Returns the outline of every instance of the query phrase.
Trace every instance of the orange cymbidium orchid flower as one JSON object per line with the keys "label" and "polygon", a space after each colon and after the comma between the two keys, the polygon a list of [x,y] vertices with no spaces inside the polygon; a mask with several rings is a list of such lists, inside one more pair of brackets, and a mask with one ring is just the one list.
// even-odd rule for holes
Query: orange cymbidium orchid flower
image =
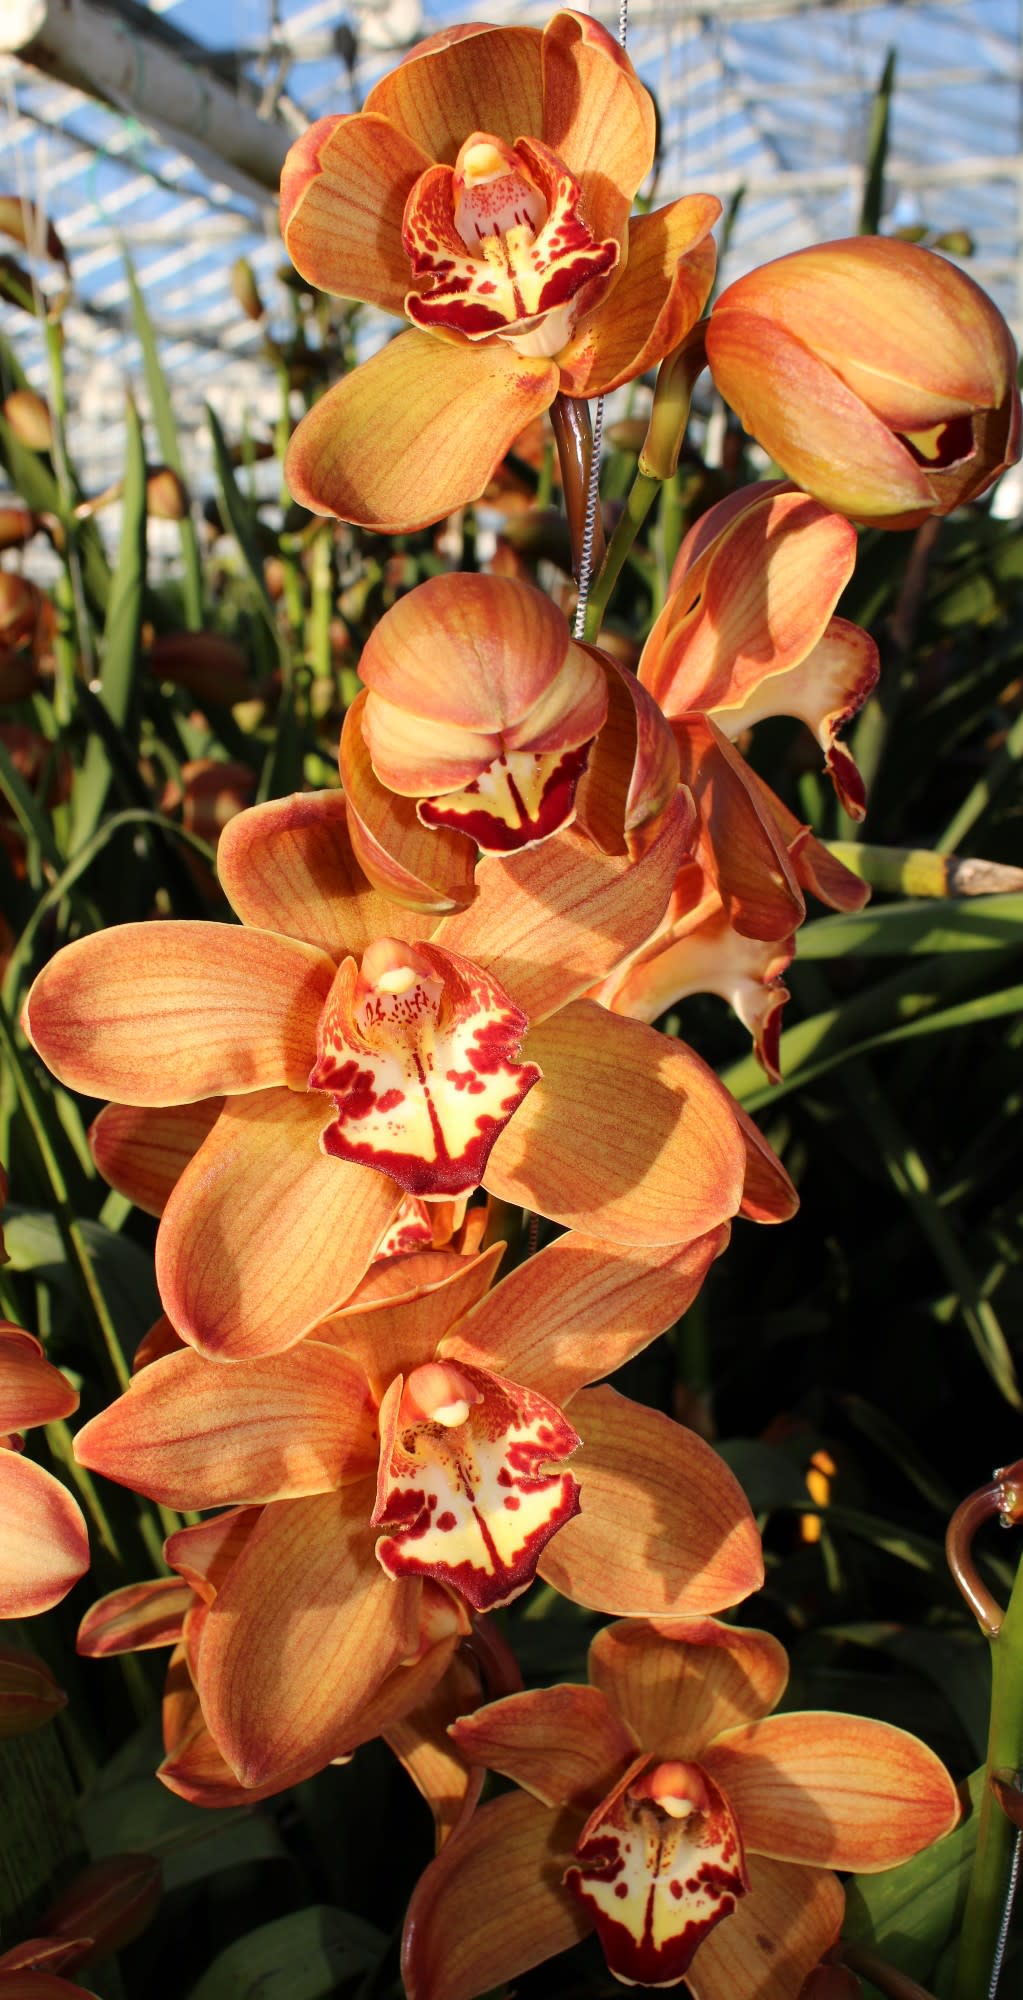
{"label": "orange cymbidium orchid flower", "polygon": [[791,2000],[840,1930],[844,1896],[832,1868],[876,1872],[906,1859],[954,1827],[960,1810],[953,1782],[933,1753],[909,1734],[886,1724],[835,1713],[769,1715],[784,1691],[789,1667],[782,1646],[767,1633],[692,1619],[618,1622],[599,1632],[590,1649],[590,1687],[567,1685],[510,1696],[452,1725],[462,1755],[513,1778],[524,1788],[485,1805],[420,1879],[406,1920],[403,1965],[408,2000],[472,2000],[596,1929],[612,1972],[629,1985],[672,1986],[685,1979],[693,2000]]}
{"label": "orange cymbidium orchid flower", "polygon": [[862,819],[865,807],[862,779],[837,733],[862,705],[878,680],[878,650],[867,632],[831,615],[855,565],[857,536],[847,520],[782,481],[744,487],[706,512],[686,536],[672,571],[668,599],[644,646],[638,676],[670,718],[691,728],[691,718],[707,719],[730,743],[766,716],[789,715],[803,720],[818,739],[840,801],[851,818]]}
{"label": "orange cymbidium orchid flower", "polygon": [[801,250],[754,270],[722,291],[711,318],[705,346],[716,384],[746,426],[788,475],[824,502],[863,523],[908,529],[982,494],[1020,453],[1020,405],[1013,338],[997,307],[969,277],[935,252],[897,240],[861,236]]}
{"label": "orange cymbidium orchid flower", "polygon": [[81,1510],[63,1484],[48,1471],[22,1455],[24,1430],[70,1416],[78,1407],[79,1395],[60,1371],[45,1360],[40,1343],[26,1331],[4,1320],[0,1321],[0,1515],[4,1524],[0,1557],[0,1617],[13,1620],[45,1611],[61,1601],[90,1564],[88,1537]]}
{"label": "orange cymbidium orchid flower", "polygon": [[586,15],[562,10],[544,30],[475,24],[433,35],[372,89],[360,114],[322,118],[291,148],[281,178],[281,225],[289,254],[306,280],[326,291],[365,301],[411,321],[413,327],[327,392],[300,424],[287,455],[287,480],[295,498],[312,509],[390,533],[421,527],[480,497],[516,436],[558,396],[593,397],[653,368],[698,319],[711,287],[716,256],[710,234],[721,204],[710,195],[687,196],[630,223],[632,200],[654,161],[654,102],[612,36]]}
{"label": "orange cymbidium orchid flower", "polygon": [[351,1295],[406,1193],[449,1198],[483,1182],[493,1194],[615,1243],[659,1245],[692,1241],[735,1213],[742,1202],[748,1148],[731,1100],[707,1067],[684,1046],[577,998],[660,921],[680,859],[687,818],[680,803],[668,809],[642,859],[603,854],[570,829],[549,846],[478,864],[476,902],[437,928],[372,891],[353,858],[342,795],[324,792],[272,802],[236,816],[223,833],[219,854],[220,879],[243,925],[153,922],[116,928],[69,944],[36,979],[25,1007],[26,1030],[53,1070],[71,1087],[128,1105],[157,1107],[226,1096],[224,1107],[167,1200],[157,1239],[157,1271],[164,1308],[185,1340],[218,1359],[262,1356],[290,1346]]}
{"label": "orange cymbidium orchid flower", "polygon": [[[124,1587],[97,1602],[82,1621],[76,1648],[92,1659],[163,1647],[171,1647],[162,1714],[165,1755],[156,1773],[167,1788],[194,1804],[210,1808],[237,1807],[270,1796],[312,1775],[326,1763],[316,1731],[291,1768],[278,1767],[258,1786],[243,1785],[222,1754],[205,1720],[195,1680],[206,1614],[259,1519],[259,1508],[234,1509],[168,1538],[165,1556],[178,1575]],[[346,1762],[358,1746],[379,1733],[399,1757],[433,1810],[439,1846],[476,1802],[483,1774],[465,1762],[445,1732],[449,1723],[484,1698],[522,1686],[514,1659],[495,1628],[478,1632],[464,1604],[442,1586],[427,1582],[422,1589],[417,1636],[408,1656],[386,1674],[350,1723],[345,1745],[329,1761]]]}
{"label": "orange cymbidium orchid flower", "polygon": [[446,1253],[422,1252],[369,1275],[353,1302],[288,1353],[223,1369],[187,1350],[150,1363],[123,1396],[79,1433],[75,1450],[87,1466],[169,1505],[248,1507],[253,1524],[207,1612],[192,1669],[206,1724],[237,1777],[249,1787],[268,1783],[307,1758],[321,1765],[348,1746],[353,1723],[389,1673],[415,1651],[424,1583],[440,1584],[481,1611],[519,1595],[537,1572],[574,1600],[601,1611],[703,1612],[742,1600],[762,1579],[762,1560],[756,1527],[735,1477],[704,1441],[667,1418],[593,1383],[649,1343],[686,1308],[728,1237],[725,1226],[686,1248],[618,1252],[570,1232],[487,1292],[500,1249],[451,1263]]}
{"label": "orange cymbidium orchid flower", "polygon": [[[678,754],[668,725],[651,695],[604,653],[573,641],[565,615],[530,585],[502,577],[455,574],[432,578],[398,601],[372,631],[359,664],[366,687],[348,712],[341,738],[340,770],[349,805],[352,842],[362,866],[382,892],[411,907],[434,911],[471,900],[475,849],[501,855],[535,844],[576,819],[595,844],[608,852],[642,855],[678,788]],[[440,838],[424,842],[422,828],[438,829]]]}

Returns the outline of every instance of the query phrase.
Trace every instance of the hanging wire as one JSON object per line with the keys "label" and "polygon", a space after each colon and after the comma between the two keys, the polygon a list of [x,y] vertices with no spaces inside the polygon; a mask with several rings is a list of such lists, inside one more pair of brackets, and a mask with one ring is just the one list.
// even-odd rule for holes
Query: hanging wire
{"label": "hanging wire", "polygon": [[[574,637],[578,640],[584,635],[588,600],[592,578],[592,554],[599,498],[600,461],[605,397],[602,393],[597,399],[594,413],[592,443],[580,559],[579,586],[574,625]],[[618,41],[622,50],[626,47],[628,27],[628,0],[619,0]]]}
{"label": "hanging wire", "polygon": [[1023,1855],[1023,1830],[1017,1830],[1014,1841],[1011,1865],[1002,1917],[993,1958],[987,2000],[996,2000],[997,1993],[1006,1952]]}

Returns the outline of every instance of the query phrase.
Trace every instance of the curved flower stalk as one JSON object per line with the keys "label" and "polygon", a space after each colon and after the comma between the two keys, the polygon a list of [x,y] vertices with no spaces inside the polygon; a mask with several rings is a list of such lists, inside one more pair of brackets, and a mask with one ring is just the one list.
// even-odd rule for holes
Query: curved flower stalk
{"label": "curved flower stalk", "polygon": [[57,1477],[22,1455],[24,1430],[69,1416],[78,1408],[79,1395],[63,1375],[45,1359],[40,1343],[30,1334],[6,1321],[0,1321],[0,1516],[3,1524],[0,1551],[0,1618],[15,1619],[46,1611],[61,1601],[90,1564],[86,1526],[77,1503]]}
{"label": "curved flower stalk", "polygon": [[827,504],[863,523],[908,529],[982,494],[1020,454],[1020,398],[1016,383],[1016,352],[1008,326],[990,299],[964,272],[930,250],[888,238],[860,237],[816,246],[763,265],[727,288],[717,300],[707,333],[707,355],[716,384],[748,429],[790,476]]}
{"label": "curved flower stalk", "polygon": [[716,260],[710,231],[721,210],[715,197],[694,194],[630,223],[632,200],[654,162],[654,102],[611,35],[588,16],[562,10],[544,30],[474,24],[434,35],[372,89],[360,114],[322,118],[291,148],[281,179],[281,226],[290,257],[310,284],[405,317],[412,327],[326,393],[296,430],[285,465],[289,486],[302,505],[380,530],[404,533],[479,499],[515,437],[560,394],[590,398],[630,380],[661,361],[698,319],[710,290]]}
{"label": "curved flower stalk", "polygon": [[590,1686],[561,1686],[512,1696],[452,1725],[462,1755],[510,1776],[524,1789],[487,1803],[419,1881],[407,1916],[402,1963],[409,2000],[471,2000],[596,1929],[612,1972],[627,1984],[676,1985],[684,1978],[695,2000],[790,2000],[839,1934],[844,1896],[832,1869],[881,1870],[906,1859],[953,1828],[960,1813],[955,1787],[938,1759],[917,1739],[889,1725],[836,1713],[770,1714],[784,1691],[788,1669],[783,1647],[767,1633],[696,1619],[614,1623],[598,1634],[590,1649]]}
{"label": "curved flower stalk", "polygon": [[488,854],[512,853],[536,844],[576,820],[599,850],[640,859],[657,835],[659,821],[678,793],[678,755],[670,729],[653,698],[606,654],[574,641],[563,613],[532,586],[501,577],[454,574],[432,578],[398,601],[372,631],[359,663],[366,688],[348,711],[341,739],[340,772],[348,800],[352,841],[362,867],[382,892],[413,908],[436,912],[473,899],[476,847]]}
{"label": "curved flower stalk", "polygon": [[640,861],[601,854],[570,829],[541,851],[479,863],[477,901],[436,928],[372,891],[354,860],[340,793],[287,798],[238,815],[223,832],[220,877],[243,925],[155,922],[116,929],[69,944],[36,979],[25,1008],[26,1031],[57,1075],[74,1088],[128,1105],[158,1107],[225,1096],[224,1109],[173,1187],[157,1236],[157,1275],[165,1308],[180,1335],[215,1358],[267,1356],[293,1344],[352,1294],[405,1195],[453,1198],[482,1182],[493,1194],[615,1243],[660,1245],[692,1241],[736,1213],[742,1201],[748,1147],[731,1101],[709,1069],[687,1048],[575,998],[657,924],[679,863],[685,815],[672,807]]}
{"label": "curved flower stalk", "polygon": [[721,1460],[694,1434],[606,1388],[588,1387],[648,1344],[688,1306],[728,1235],[721,1227],[686,1248],[618,1252],[573,1233],[561,1238],[488,1291],[501,1248],[462,1260],[453,1275],[443,1252],[420,1252],[405,1260],[405,1274],[380,1266],[351,1305],[286,1354],[232,1366],[226,1396],[224,1370],[187,1350],[150,1363],[121,1398],[78,1433],[75,1452],[89,1468],[171,1505],[242,1508],[245,1540],[220,1580],[189,1661],[206,1725],[237,1778],[248,1787],[282,1783],[303,1757],[316,1769],[344,1750],[362,1709],[415,1646],[425,1585],[440,1586],[480,1612],[520,1595],[537,1572],[575,1601],[603,1611],[706,1612],[742,1600],[763,1577],[759,1537],[741,1490]]}

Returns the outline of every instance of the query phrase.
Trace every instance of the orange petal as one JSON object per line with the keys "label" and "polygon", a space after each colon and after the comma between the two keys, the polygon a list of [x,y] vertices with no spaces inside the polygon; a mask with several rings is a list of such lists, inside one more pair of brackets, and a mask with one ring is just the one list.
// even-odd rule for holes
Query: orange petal
{"label": "orange petal", "polygon": [[884,1723],[837,1713],[779,1715],[729,1730],[706,1753],[703,1760],[727,1792],[740,1819],[748,1846],[773,1858],[872,1873],[899,1864],[951,1830],[961,1815],[954,1783],[936,1755],[909,1733]]}
{"label": "orange petal", "polygon": [[779,1702],[788,1680],[788,1660],[783,1646],[769,1634],[708,1619],[695,1618],[680,1620],[624,1620],[605,1627],[590,1644],[589,1677],[634,1732],[641,1747],[661,1759],[700,1759],[712,1739],[737,1723],[760,1719]]}
{"label": "orange petal", "polygon": [[720,904],[701,924],[676,938],[666,933],[659,949],[651,948],[620,980],[609,999],[614,1011],[650,1023],[686,997],[702,992],[715,993],[728,1002],[753,1037],[756,1054],[770,1081],[779,1081],[778,1058],[782,1011],[790,995],[781,978],[796,952],[795,935],[774,943],[744,936],[733,928]]}
{"label": "orange petal", "polygon": [[825,755],[826,766],[844,810],[853,820],[863,819],[866,808],[864,784],[850,752],[838,739],[839,730],[858,712],[876,684],[880,672],[877,646],[869,634],[845,619],[832,618],[822,637],[800,664],[769,676],[738,706],[715,712],[719,725],[732,740],[768,715],[798,716],[815,735]]}
{"label": "orange petal", "polygon": [[67,1489],[45,1469],[14,1451],[0,1451],[0,1514],[3,1520],[3,1545],[0,1557],[0,1618],[17,1619],[46,1611],[61,1601],[88,1567],[90,1560],[87,1533],[81,1511]]}
{"label": "orange petal", "polygon": [[381,1728],[381,1734],[432,1809],[438,1850],[471,1814],[484,1784],[484,1772],[469,1768],[447,1731],[452,1719],[479,1701],[479,1677],[474,1663],[457,1653],[451,1660],[442,1680],[428,1698]]}
{"label": "orange petal", "polygon": [[180,1640],[184,1619],[194,1603],[194,1594],[188,1585],[173,1577],[129,1585],[108,1594],[96,1602],[81,1621],[76,1640],[76,1650],[81,1656],[97,1658],[176,1644]]}
{"label": "orange petal", "polygon": [[388,1530],[376,1543],[377,1560],[392,1578],[423,1576],[456,1591],[481,1613],[509,1602],[531,1584],[540,1552],[578,1509],[578,1483],[561,1465],[578,1448],[579,1438],[560,1410],[538,1393],[480,1369],[439,1362],[415,1370],[406,1383],[399,1375],[379,1408],[380,1466],[373,1523]]}
{"label": "orange petal", "polygon": [[270,801],[236,816],[222,832],[216,861],[222,888],[244,924],[309,941],[336,961],[348,953],[360,954],[377,936],[395,934],[413,940],[428,933],[429,924],[387,899],[370,885],[357,861],[348,826],[348,803],[339,791],[321,791]]}
{"label": "orange petal", "polygon": [[539,30],[528,28],[494,28],[484,24],[470,24],[456,39],[442,34],[429,39],[370,91],[363,110],[384,116],[425,151],[431,160],[453,163],[464,140],[475,131],[486,131],[512,145],[519,134],[541,134],[542,108]]}
{"label": "orange petal", "polygon": [[543,33],[543,140],[562,159],[582,185],[587,224],[597,237],[615,236],[623,240],[633,197],[652,166],[655,142],[654,103],[623,50],[599,22],[579,13],[563,10],[554,15]]}
{"label": "orange petal", "polygon": [[734,1109],[746,1144],[747,1160],[740,1214],[747,1219],[766,1224],[788,1221],[799,1208],[799,1197],[791,1180],[780,1161],[750,1116],[736,1102]]}
{"label": "orange petal", "polygon": [[619,854],[627,847],[634,860],[644,854],[659,829],[657,823],[674,798],[678,784],[678,754],[671,729],[657,704],[634,675],[596,647],[588,649],[602,665],[608,682],[609,714],[591,751],[577,791],[577,823],[606,853]]}
{"label": "orange petal", "polygon": [[482,860],[477,868],[478,896],[471,908],[445,921],[435,934],[436,942],[487,967],[535,1023],[581,993],[654,928],[667,904],[689,823],[684,803],[677,792],[644,853],[636,862],[624,854],[603,854],[583,835],[567,828],[542,846],[512,856]]}
{"label": "orange petal", "polygon": [[[427,721],[448,723],[482,735],[507,733],[537,708],[576,651],[582,656],[579,671],[590,669],[589,656],[573,644],[565,615],[536,588],[496,576],[455,573],[432,577],[395,603],[369,634],[359,665],[360,676],[374,696]],[[595,716],[588,716],[584,736],[599,724],[601,701]]]}
{"label": "orange petal", "polygon": [[755,778],[755,789],[778,828],[788,850],[793,870],[801,887],[835,910],[859,910],[870,899],[869,885],[843,865],[812,832],[808,825],[801,824],[783,803],[760,779]]}
{"label": "orange petal", "polygon": [[[762,681],[800,665],[822,637],[855,563],[857,537],[849,522],[803,494],[776,482],[744,489],[741,503],[735,495],[708,511],[686,539],[672,574],[671,594],[644,647],[638,675],[669,715],[731,711],[753,701]],[[733,739],[744,725],[732,727],[729,713],[720,717],[721,725]]]}
{"label": "orange petal", "polygon": [[601,1801],[627,1765],[633,1762],[639,1744],[597,1688],[563,1684],[548,1688],[531,1690],[488,1705],[452,1724],[451,1735],[468,1761],[508,1776],[548,1807],[571,1805],[587,1814]]}
{"label": "orange petal", "polygon": [[312,510],[382,532],[405,533],[426,526],[480,498],[513,442],[527,424],[551,405],[558,388],[557,364],[545,359],[521,357],[503,342],[475,348],[412,329],[398,337],[326,392],[299,424],[288,449],[284,473],[293,499]]}
{"label": "orange petal", "polygon": [[185,1580],[203,1605],[212,1604],[231,1567],[247,1543],[260,1517],[261,1508],[253,1506],[234,1508],[200,1521],[197,1525],[179,1530],[167,1538],[163,1548],[166,1563]]}
{"label": "orange petal", "polygon": [[48,1423],[69,1416],[78,1408],[79,1395],[63,1374],[45,1359],[33,1337],[0,1320],[0,1434]]}
{"label": "orange petal", "polygon": [[747,765],[710,718],[694,713],[675,719],[674,728],[679,749],[682,780],[692,791],[698,814],[696,858],[719,891],[729,923],[742,935],[775,942],[786,940],[805,918],[805,905],[788,852],[767,802],[773,796],[755,780]]}
{"label": "orange petal", "polygon": [[799,1994],[804,1979],[838,1937],[844,1913],[844,1893],[835,1875],[827,1870],[798,1868],[748,1855],[750,1889],[727,1921],[718,1926],[702,1945],[685,1979],[694,2000],[791,2000]]}
{"label": "orange petal", "polygon": [[560,1881],[579,1823],[579,1815],[558,1817],[529,1796],[512,1792],[479,1808],[468,1825],[449,1841],[420,1878],[407,1911],[402,1948],[402,1970],[407,2000],[473,2000],[577,1942],[592,1926]]}
{"label": "orange petal", "polygon": [[189,1351],[155,1362],[135,1379],[130,1389],[85,1426],[74,1442],[79,1463],[164,1504],[197,1509],[263,1502],[325,1491],[374,1470],[378,1451],[365,1377],[335,1349],[308,1339],[289,1354],[240,1363],[231,1369],[229,1385],[218,1366]]}
{"label": "orange petal", "polygon": [[376,1563],[368,1521],[373,1487],[368,1483],[336,1493],[277,1503],[263,1512],[247,1546],[231,1570],[211,1608],[201,1643],[198,1688],[211,1733],[236,1774],[246,1786],[260,1786],[310,1756],[325,1765],[343,1746],[360,1707],[417,1640],[419,1586],[391,1582]]}
{"label": "orange petal", "polygon": [[407,1374],[431,1360],[443,1335],[465,1315],[488,1290],[506,1246],[500,1242],[476,1257],[449,1259],[446,1253],[424,1253],[436,1267],[436,1280],[411,1287],[404,1295],[382,1299],[353,1312],[351,1300],[342,1313],[317,1330],[317,1338],[335,1344],[365,1375],[379,1400],[396,1374]]}
{"label": "orange petal", "polygon": [[609,1250],[607,1244],[572,1230],[517,1267],[440,1341],[440,1356],[498,1370],[519,1384],[539,1387],[553,1402],[564,1406],[580,1387],[613,1372],[683,1315],[698,1292],[711,1263],[726,1247],[730,1231],[725,1224],[684,1246]]}
{"label": "orange petal", "polygon": [[655,366],[678,345],[700,317],[712,287],[716,266],[716,247],[709,233],[721,213],[721,204],[713,195],[693,194],[628,223],[628,263],[606,300],[585,318],[558,357],[562,393],[589,398],[613,390]]}
{"label": "orange petal", "polygon": [[314,122],[289,150],[281,173],[280,226],[289,256],[302,275],[320,290],[369,303],[400,316],[410,280],[410,264],[402,242],[402,219],[405,203],[415,181],[431,164],[431,156],[383,116],[363,115],[327,117]]}
{"label": "orange petal", "polygon": [[214,1359],[254,1359],[288,1348],[344,1301],[363,1273],[398,1203],[399,1190],[381,1174],[325,1156],[318,1146],[327,1107],[319,1094],[299,1096],[280,1089],[230,1101],[206,1142],[184,1172],[168,1204],[157,1239],[156,1268],[161,1294],[172,1322],[189,1343]]}
{"label": "orange petal", "polygon": [[146,1331],[132,1358],[132,1374],[134,1375],[155,1361],[173,1353],[182,1352],[185,1344],[165,1313]]}
{"label": "orange petal", "polygon": [[322,953],[297,941],[214,923],[157,921],[115,927],[65,946],[38,976],[26,1001],[23,1019],[27,1035],[59,1080],[87,1095],[112,1098],[131,1106],[190,1103],[220,1092],[246,1092],[285,1083],[304,1087],[315,1050],[316,1027],[335,969]]}
{"label": "orange petal", "polygon": [[155,1773],[168,1790],[191,1803],[208,1809],[249,1807],[312,1775],[318,1767],[314,1756],[287,1773],[278,1773],[263,1786],[243,1787],[220,1752],[206,1724],[198,1698],[182,1662],[180,1683],[172,1666],[164,1702],[164,1731],[167,1754]]}
{"label": "orange petal", "polygon": [[476,844],[456,829],[425,827],[418,817],[415,804],[387,790],[374,773],[361,723],[368,694],[360,692],[346,716],[341,735],[340,769],[347,800],[351,842],[362,871],[376,887],[380,901],[403,906],[400,921],[376,934],[415,937],[427,928],[420,912],[439,915],[472,902],[476,892],[474,876]]}
{"label": "orange petal", "polygon": [[207,1137],[224,1106],[224,1097],[216,1096],[192,1104],[153,1108],[108,1103],[93,1122],[88,1133],[90,1150],[100,1174],[113,1187],[149,1215],[160,1216],[182,1172]]}
{"label": "orange petal", "polygon": [[526,1051],[540,1063],[543,1076],[495,1143],[485,1181],[491,1193],[614,1243],[641,1245],[691,1242],[734,1214],[740,1199],[746,1152],[727,1093],[693,1051],[641,1024],[611,1015],[588,1001],[576,1001],[529,1033]]}
{"label": "orange petal", "polygon": [[624,1783],[591,1815],[565,1877],[566,1884],[592,1917],[611,1972],[625,1984],[659,1987],[678,1984],[706,1936],[731,1915],[748,1886],[741,1838],[728,1802],[703,1769],[676,1763],[637,1774],[636,1783]]}
{"label": "orange petal", "polygon": [[722,1459],[696,1434],[606,1387],[582,1389],[570,1407],[584,1444],[574,1463],[581,1489],[581,1511],[550,1544],[538,1564],[539,1573],[572,1601],[615,1615],[696,1616],[735,1604],[761,1585],[763,1568],[760,1539],[742,1490]]}

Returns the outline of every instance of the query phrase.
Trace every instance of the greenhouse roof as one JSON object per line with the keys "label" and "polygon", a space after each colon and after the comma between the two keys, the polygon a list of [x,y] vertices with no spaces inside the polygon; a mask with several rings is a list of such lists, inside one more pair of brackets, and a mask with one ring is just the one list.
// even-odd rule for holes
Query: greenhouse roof
{"label": "greenhouse roof", "polygon": [[[253,265],[274,319],[281,257],[272,190],[285,148],[310,117],[357,107],[369,85],[413,43],[459,15],[443,0],[150,0],[59,0],[33,0],[5,0],[0,48],[32,52],[0,55],[6,119],[0,134],[0,190],[40,202],[66,245],[76,289],[66,321],[73,451],[92,488],[118,471],[124,386],[141,377],[122,252],[130,252],[156,332],[179,419],[198,465],[204,453],[203,403],[209,400],[233,430],[273,426],[277,393],[259,327],[244,316],[231,291],[231,266],[243,254]],[[737,203],[725,259],[726,276],[809,242],[853,233],[858,223],[873,102],[888,50],[896,56],[883,227],[965,234],[973,247],[965,267],[991,292],[1019,333],[1023,325],[1021,0],[914,0],[880,6],[867,0],[723,0],[695,7],[678,0],[632,0],[627,46],[659,104],[663,129],[657,200],[704,188]],[[4,307],[0,323],[39,389],[47,383],[46,332],[14,307]],[[488,17],[541,24],[551,10],[548,0],[491,0]]]}

